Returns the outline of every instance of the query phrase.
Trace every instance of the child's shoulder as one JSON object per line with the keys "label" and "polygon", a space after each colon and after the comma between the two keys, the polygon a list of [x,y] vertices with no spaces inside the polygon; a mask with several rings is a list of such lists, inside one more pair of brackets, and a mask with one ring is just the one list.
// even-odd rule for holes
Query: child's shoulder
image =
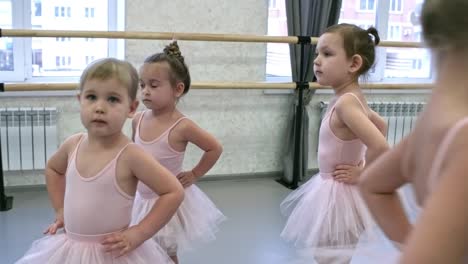
{"label": "child's shoulder", "polygon": [[337,112],[345,111],[349,111],[350,109],[363,110],[368,113],[368,107],[366,107],[366,105],[365,98],[360,98],[360,96],[356,95],[353,93],[348,93],[341,95],[337,100],[335,106]]}
{"label": "child's shoulder", "polygon": [[139,162],[144,161],[150,161],[155,159],[151,156],[151,154],[144,150],[143,147],[135,143],[131,142],[122,150],[120,159],[124,161],[127,164],[131,166],[139,164]]}
{"label": "child's shoulder", "polygon": [[192,132],[195,129],[199,129],[199,127],[194,121],[189,118],[185,116],[182,116],[176,120],[173,126],[173,129],[174,131],[178,131],[180,133],[184,133],[184,134]]}
{"label": "child's shoulder", "polygon": [[81,139],[85,134],[86,133],[77,133],[75,134],[74,134],[65,139],[63,143],[61,144],[60,149],[61,150],[66,152],[67,153],[71,153]]}
{"label": "child's shoulder", "polygon": [[80,132],[81,133],[77,133],[70,136],[64,141],[63,145],[76,145],[81,139],[83,137],[87,134],[86,133]]}
{"label": "child's shoulder", "polygon": [[176,121],[176,125],[181,127],[185,127],[185,128],[189,126],[196,125],[196,123],[188,117],[184,115],[181,115]]}

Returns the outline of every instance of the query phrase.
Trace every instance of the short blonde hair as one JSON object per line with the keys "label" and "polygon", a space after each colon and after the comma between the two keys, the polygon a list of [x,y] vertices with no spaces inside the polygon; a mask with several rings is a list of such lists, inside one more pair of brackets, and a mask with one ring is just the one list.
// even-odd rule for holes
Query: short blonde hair
{"label": "short blonde hair", "polygon": [[137,70],[128,62],[121,60],[113,58],[103,58],[95,61],[88,65],[81,75],[80,79],[79,88],[81,92],[85,83],[85,82],[93,79],[104,80],[115,78],[122,84],[127,88],[129,97],[133,100],[135,100],[137,94],[139,82]]}

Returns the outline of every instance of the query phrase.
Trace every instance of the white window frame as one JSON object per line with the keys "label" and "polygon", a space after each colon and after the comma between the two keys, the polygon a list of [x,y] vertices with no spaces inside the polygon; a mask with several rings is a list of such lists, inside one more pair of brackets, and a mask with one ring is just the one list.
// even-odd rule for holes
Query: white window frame
{"label": "white window frame", "polygon": [[[31,59],[32,42],[32,38],[13,38],[14,71],[0,71],[0,79],[4,82],[10,83],[15,82],[41,82],[77,82],[80,77],[60,77],[44,76],[32,77],[32,70],[27,70],[32,68],[32,57]],[[26,15],[31,13],[31,0],[11,0],[12,8],[12,29],[24,29],[31,28],[31,15]],[[125,0],[108,0],[108,30],[113,31],[124,30],[125,21],[124,20],[125,14],[124,10],[125,4]],[[124,40],[116,39],[108,39],[108,57],[124,58]],[[59,17],[61,11],[59,5]],[[0,93],[1,96],[8,93]],[[67,11],[65,7],[65,16]]]}
{"label": "white window frame", "polygon": [[[374,73],[369,74],[369,82],[399,83],[433,83],[435,76],[435,70],[434,65],[435,64],[431,63],[431,69],[429,78],[418,78],[414,77],[408,78],[409,77],[401,78],[385,78],[385,68],[386,60],[377,59],[375,65],[374,69]],[[381,40],[387,40],[388,36],[390,12],[390,1],[378,1],[376,13],[376,27],[379,33]],[[386,48],[379,48],[379,46],[376,50],[376,58],[386,58]],[[400,30],[403,31],[403,25]]]}
{"label": "white window frame", "polygon": [[357,7],[356,8],[357,11],[362,13],[371,12],[375,12],[376,10],[377,5],[379,1],[377,0],[373,0],[374,2],[374,7],[373,9],[369,9],[368,7],[369,5],[369,1],[371,0],[365,0],[366,2],[366,9],[361,9],[361,1],[363,0],[357,0],[356,3]]}
{"label": "white window frame", "polygon": [[277,0],[268,0],[268,2],[269,8],[273,9],[277,9]]}
{"label": "white window frame", "polygon": [[[429,78],[405,77],[406,78],[385,77],[386,57],[386,52],[387,48],[377,46],[376,53],[377,59],[372,71],[362,81],[365,83],[433,83],[435,78],[435,69],[433,60],[431,62]],[[381,40],[387,40],[388,28],[390,16],[394,13],[389,12],[390,8],[390,0],[385,0],[383,1],[376,1],[375,8],[376,17],[374,21],[370,20],[356,20],[342,19],[341,22],[349,23],[358,25],[365,24],[366,26],[373,25],[378,29]],[[427,90],[394,90],[381,89],[377,90],[373,90],[370,92],[379,94],[410,93],[427,93]],[[265,80],[269,82],[291,82],[291,76],[284,76],[274,77],[266,76]],[[281,89],[277,90],[270,90],[266,89],[264,93],[271,94],[277,94],[290,93],[290,91]],[[328,93],[328,90],[318,90],[317,93]],[[401,26],[401,33],[406,25],[404,22]],[[402,10],[404,10],[404,0],[402,0]],[[361,12],[358,5],[357,7],[356,12]],[[341,10],[344,11],[344,3]],[[356,4],[360,5],[359,0]]]}
{"label": "white window frame", "polygon": [[[390,0],[389,11],[392,14],[402,14],[404,9],[404,0]],[[391,9],[392,5],[393,4],[391,3],[396,1],[400,1],[400,9],[398,10],[393,10]]]}
{"label": "white window frame", "polygon": [[398,31],[400,35],[400,38],[403,34],[403,25],[400,23],[392,23],[388,25],[387,39],[392,41],[396,39],[394,35],[396,34],[392,34],[392,36],[390,36],[390,33],[396,33],[391,31],[392,26],[396,31]]}

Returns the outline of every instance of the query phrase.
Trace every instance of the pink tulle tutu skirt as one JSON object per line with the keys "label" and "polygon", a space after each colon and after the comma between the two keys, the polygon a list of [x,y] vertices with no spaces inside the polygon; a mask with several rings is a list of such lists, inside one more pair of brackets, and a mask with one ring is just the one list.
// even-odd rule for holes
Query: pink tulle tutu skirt
{"label": "pink tulle tutu skirt", "polygon": [[[373,263],[392,264],[398,263],[398,260],[401,254],[400,249],[402,245],[389,239],[385,235],[380,227],[377,226],[369,233],[373,236],[369,237],[366,232],[360,239],[353,256],[351,264],[369,264]],[[416,200],[413,188],[411,184],[406,184],[398,190],[399,197],[408,218],[411,223],[415,223],[420,213],[421,209]]]}
{"label": "pink tulle tutu skirt", "polygon": [[17,261],[16,264],[108,264],[171,264],[173,263],[167,254],[158,244],[151,240],[146,241],[140,246],[126,255],[117,258],[114,253],[109,253],[105,252],[103,247],[100,243],[105,235],[98,235],[94,236],[73,234],[68,232],[54,235],[48,235],[34,242],[31,247],[22,258]]}
{"label": "pink tulle tutu skirt", "polygon": [[285,200],[281,203],[281,210],[283,214],[289,216],[286,225],[281,234],[282,238],[293,243],[297,247],[305,250],[309,255],[320,256],[327,260],[321,263],[340,263],[344,259],[348,260],[352,258],[353,251],[363,233],[368,230],[372,230],[376,225],[356,186],[342,183],[335,181],[330,174],[317,174],[299,188],[288,195]]}
{"label": "pink tulle tutu skirt", "polygon": [[[185,189],[185,198],[176,213],[165,227],[164,227],[154,236],[154,240],[171,255],[179,251],[185,251],[194,248],[195,245],[214,240],[216,232],[219,230],[219,224],[226,219],[225,217],[210,199],[197,186],[193,185]],[[158,197],[144,197],[137,192],[132,213],[132,224],[137,224],[144,218],[151,209],[156,201]]]}

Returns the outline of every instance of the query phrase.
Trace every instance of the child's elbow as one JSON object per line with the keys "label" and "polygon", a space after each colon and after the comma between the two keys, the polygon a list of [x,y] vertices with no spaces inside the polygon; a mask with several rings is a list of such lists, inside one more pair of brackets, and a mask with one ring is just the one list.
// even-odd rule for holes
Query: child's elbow
{"label": "child's elbow", "polygon": [[371,185],[369,182],[368,177],[367,179],[365,172],[359,179],[357,185],[358,188],[363,198],[366,200],[366,197],[372,192],[371,189]]}
{"label": "child's elbow", "polygon": [[373,152],[379,155],[383,154],[384,153],[390,149],[390,147],[386,141],[383,141],[375,144],[371,147],[369,148],[373,150]]}
{"label": "child's elbow", "polygon": [[180,205],[184,199],[185,197],[185,192],[183,186],[180,184],[178,184],[176,189],[173,192],[173,194],[175,202],[176,203]]}
{"label": "child's elbow", "polygon": [[212,149],[213,152],[217,154],[215,155],[219,158],[221,155],[223,151],[223,147],[218,141]]}

